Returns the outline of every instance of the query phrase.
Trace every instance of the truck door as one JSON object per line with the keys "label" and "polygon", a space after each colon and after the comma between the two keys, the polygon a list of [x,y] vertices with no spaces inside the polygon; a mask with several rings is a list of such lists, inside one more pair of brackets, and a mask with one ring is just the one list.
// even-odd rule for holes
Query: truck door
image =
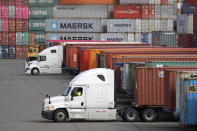
{"label": "truck door", "polygon": [[86,96],[85,90],[86,90],[85,86],[77,86],[79,87],[74,87],[71,93],[72,98],[70,106],[71,110],[71,117],[74,118],[87,118],[88,116],[88,114],[86,110],[85,96]]}
{"label": "truck door", "polygon": [[42,73],[46,73],[47,71],[48,69],[49,71],[49,66],[48,65],[46,56],[39,56],[38,58],[39,64],[38,64]]}

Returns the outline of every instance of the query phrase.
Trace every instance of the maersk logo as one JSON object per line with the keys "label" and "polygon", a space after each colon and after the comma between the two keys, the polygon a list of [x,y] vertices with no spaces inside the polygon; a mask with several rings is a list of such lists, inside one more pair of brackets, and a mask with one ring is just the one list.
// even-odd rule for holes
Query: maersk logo
{"label": "maersk logo", "polygon": [[54,31],[58,31],[58,21],[51,21],[50,26],[50,30]]}

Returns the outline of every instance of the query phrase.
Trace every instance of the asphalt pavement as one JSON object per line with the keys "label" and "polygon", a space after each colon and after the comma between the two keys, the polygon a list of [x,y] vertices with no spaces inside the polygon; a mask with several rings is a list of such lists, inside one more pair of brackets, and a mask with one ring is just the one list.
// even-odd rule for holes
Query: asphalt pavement
{"label": "asphalt pavement", "polygon": [[188,131],[197,131],[197,128],[193,127],[187,128],[181,128],[178,126],[178,122],[171,121],[171,119],[165,119],[158,122],[147,123],[145,122],[125,122],[121,120],[115,121],[73,121],[62,123],[57,123],[42,118],[40,114],[41,110],[41,101],[43,96],[44,98],[46,94],[53,96],[58,95],[64,93],[65,87],[74,76],[68,74],[44,75],[36,76],[26,75],[24,72],[24,66],[25,60],[12,60],[0,59],[0,131]]}

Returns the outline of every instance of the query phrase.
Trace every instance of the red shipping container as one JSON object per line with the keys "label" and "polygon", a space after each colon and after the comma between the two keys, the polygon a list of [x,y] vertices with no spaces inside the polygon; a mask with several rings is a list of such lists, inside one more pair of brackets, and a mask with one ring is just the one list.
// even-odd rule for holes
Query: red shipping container
{"label": "red shipping container", "polygon": [[149,18],[149,5],[142,5],[142,18]]}
{"label": "red shipping container", "polygon": [[194,46],[194,35],[182,34],[178,34],[178,45],[179,47],[188,48],[193,48]]}
{"label": "red shipping container", "polygon": [[9,19],[9,28],[8,26],[9,30],[8,28],[9,32],[15,32],[16,30],[16,20],[14,19]]}
{"label": "red shipping container", "polygon": [[23,33],[24,32],[28,32],[29,30],[29,21],[30,20],[26,19],[21,20],[23,21],[22,28]]}
{"label": "red shipping container", "polygon": [[22,0],[16,0],[16,5],[22,5]]}
{"label": "red shipping container", "polygon": [[9,5],[16,5],[16,0],[7,0]]}
{"label": "red shipping container", "polygon": [[2,12],[1,14],[2,10],[1,12],[2,8],[2,5],[0,3],[0,18],[2,18]]}
{"label": "red shipping container", "polygon": [[186,0],[187,4],[187,5],[192,6],[197,6],[197,0]]}
{"label": "red shipping container", "polygon": [[29,6],[22,6],[23,10],[22,8],[23,12],[22,10],[23,14],[22,12],[22,18],[25,19],[29,19]]}
{"label": "red shipping container", "polygon": [[9,0],[0,0],[3,2],[0,2],[4,5],[7,5],[9,2]]}
{"label": "red shipping container", "polygon": [[8,32],[2,32],[2,45],[8,45]]}
{"label": "red shipping container", "polygon": [[46,46],[48,45],[39,45],[39,52],[40,52],[48,47]]}
{"label": "red shipping container", "polygon": [[14,32],[9,32],[8,40],[8,44],[11,45],[16,45],[16,33]]}
{"label": "red shipping container", "polygon": [[23,20],[21,19],[16,19],[16,31],[18,32],[22,32],[23,28]]}
{"label": "red shipping container", "polygon": [[1,8],[1,18],[6,19],[10,18],[9,17],[9,6],[7,5],[2,5]]}
{"label": "red shipping container", "polygon": [[20,46],[16,46],[16,57],[17,59],[21,59],[22,57],[22,46],[18,45]]}
{"label": "red shipping container", "polygon": [[114,18],[139,18],[143,17],[141,15],[141,6],[139,5],[114,5]]}
{"label": "red shipping container", "polygon": [[[197,9],[195,9],[193,17],[193,23],[197,23]],[[197,24],[193,24],[193,30],[196,34],[197,32]]]}
{"label": "red shipping container", "polygon": [[28,51],[29,47],[27,46],[23,46],[22,53],[22,58],[26,59],[28,56]]}
{"label": "red shipping container", "polygon": [[149,5],[148,14],[149,14],[149,18],[155,18],[155,5]]}
{"label": "red shipping container", "polygon": [[0,45],[2,45],[2,33],[0,31]]}
{"label": "red shipping container", "polygon": [[16,19],[20,19],[23,18],[23,6],[18,5],[14,8],[16,8],[16,13],[15,11],[16,15],[15,13],[16,16]]}
{"label": "red shipping container", "polygon": [[1,20],[2,22],[2,32],[8,32],[8,19],[3,19]]}
{"label": "red shipping container", "polygon": [[163,5],[167,5],[168,4],[168,0],[161,0],[161,4]]}
{"label": "red shipping container", "polygon": [[36,42],[36,32],[29,32],[29,42],[30,46],[31,44],[35,44]]}

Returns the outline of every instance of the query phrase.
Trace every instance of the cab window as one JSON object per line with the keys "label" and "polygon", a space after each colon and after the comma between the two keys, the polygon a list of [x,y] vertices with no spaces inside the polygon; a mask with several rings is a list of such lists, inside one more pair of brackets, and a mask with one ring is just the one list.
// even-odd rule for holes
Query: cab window
{"label": "cab window", "polygon": [[38,59],[38,61],[46,61],[46,56],[39,56]]}
{"label": "cab window", "polygon": [[83,88],[81,87],[75,87],[72,91],[72,93],[73,97],[80,96],[84,95],[83,94]]}

